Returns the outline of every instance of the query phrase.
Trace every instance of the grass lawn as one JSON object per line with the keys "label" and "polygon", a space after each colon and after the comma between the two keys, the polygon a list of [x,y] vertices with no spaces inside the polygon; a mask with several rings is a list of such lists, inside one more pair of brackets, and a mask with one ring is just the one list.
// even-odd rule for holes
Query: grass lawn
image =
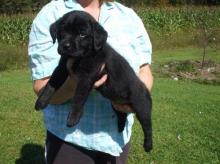
{"label": "grass lawn", "polygon": [[[138,122],[136,120],[133,130],[131,145],[132,145],[129,157],[129,164],[157,164],[184,163],[182,164],[193,163],[204,164],[209,163],[216,164],[220,162],[220,86],[204,85],[188,81],[176,81],[166,78],[162,78],[156,75],[154,87],[152,93],[154,103],[153,110],[153,128],[154,150],[149,154],[145,153],[142,148],[143,134]],[[30,164],[42,164],[44,152],[44,130],[42,116],[41,112],[35,112],[33,108],[34,104],[35,96],[32,91],[32,86],[29,72],[25,70],[18,70],[14,71],[8,71],[0,72],[0,164]],[[160,51],[155,52],[154,57],[154,64],[153,69],[157,70],[157,65],[161,63],[179,59],[201,59],[200,50],[191,48],[186,48],[188,49]],[[220,62],[219,57],[214,53],[209,56]]]}

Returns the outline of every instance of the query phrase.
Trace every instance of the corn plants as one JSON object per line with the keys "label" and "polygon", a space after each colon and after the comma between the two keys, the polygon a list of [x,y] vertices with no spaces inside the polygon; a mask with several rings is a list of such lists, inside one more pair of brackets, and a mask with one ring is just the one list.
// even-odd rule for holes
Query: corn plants
{"label": "corn plants", "polygon": [[27,16],[0,16],[0,38],[1,42],[12,44],[26,44],[28,39],[28,35],[29,33],[32,20],[32,18]]}
{"label": "corn plants", "polygon": [[216,27],[220,28],[220,8],[215,7],[211,8],[205,7],[191,7],[169,8],[165,7],[163,8],[136,8],[136,10],[142,19],[147,29],[151,31],[155,32],[159,35],[164,35],[172,33],[175,33],[179,31],[192,31],[190,30],[195,29],[201,24],[198,20],[202,18],[203,21],[207,24],[212,27]]}

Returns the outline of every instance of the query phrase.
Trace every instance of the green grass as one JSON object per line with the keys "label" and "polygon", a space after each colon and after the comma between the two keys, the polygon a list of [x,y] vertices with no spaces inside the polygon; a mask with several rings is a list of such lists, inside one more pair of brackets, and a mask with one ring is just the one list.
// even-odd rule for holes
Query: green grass
{"label": "green grass", "polygon": [[[35,112],[33,108],[34,102],[35,97],[32,91],[32,87],[30,78],[27,71],[20,71],[4,72],[0,73],[0,130],[0,163],[5,164],[15,163],[15,161],[22,157],[22,151],[30,154],[21,160],[18,160],[22,163],[33,163],[32,161],[39,158],[40,153],[36,153],[41,149],[36,149],[36,152],[30,151],[35,149],[39,145],[43,145],[44,141],[44,131],[42,123],[41,113]],[[25,158],[31,159],[27,162]],[[24,150],[28,147],[28,151]]]}
{"label": "green grass", "polygon": [[[216,164],[220,162],[220,110],[220,86],[203,85],[188,81],[176,81],[166,78],[162,78],[156,74],[154,87],[152,92],[154,105],[153,106],[153,128],[154,150],[149,154],[145,153],[142,148],[143,134],[138,122],[136,120],[133,130],[131,149],[129,156],[129,164],[135,164],[160,163],[164,164],[177,163],[199,163],[211,163]],[[9,70],[0,73],[0,164],[27,164],[29,163],[38,164],[42,163],[45,132],[43,124],[42,113],[34,111],[34,102],[36,97],[32,90],[32,83],[30,79],[30,73],[26,70]],[[200,50],[195,48],[185,48],[183,49],[156,51],[153,56],[153,70],[156,71],[159,64],[173,60],[200,59]],[[218,62],[220,61],[219,56],[213,53],[208,56]]]}
{"label": "green grass", "polygon": [[27,48],[24,46],[13,45],[9,45],[4,43],[0,43],[0,71],[4,71],[10,69],[16,69],[27,68],[28,63],[27,56]]}
{"label": "green grass", "polygon": [[140,126],[136,123],[133,134],[132,141],[132,149],[129,158],[130,164],[134,164],[158,163],[166,163],[164,164],[175,163],[177,164],[182,163],[199,163],[197,164],[206,163],[220,163],[220,137],[219,139],[220,131],[220,113],[219,109],[220,103],[219,101],[220,97],[220,86],[210,86],[202,85],[191,82],[174,81],[169,79],[162,78],[158,78],[155,82],[153,93],[154,106],[153,109],[153,118],[154,150],[150,155],[143,153],[141,148],[143,135],[142,135]]}
{"label": "green grass", "polygon": [[[153,51],[153,62],[156,64],[164,63],[166,62],[178,60],[202,60],[203,50],[202,48],[189,47],[187,48],[178,48],[176,49],[168,48],[165,50],[159,50]],[[215,51],[212,49],[208,49],[207,52],[206,58],[207,60],[211,60],[215,61],[219,63],[220,61],[220,49],[216,51]]]}

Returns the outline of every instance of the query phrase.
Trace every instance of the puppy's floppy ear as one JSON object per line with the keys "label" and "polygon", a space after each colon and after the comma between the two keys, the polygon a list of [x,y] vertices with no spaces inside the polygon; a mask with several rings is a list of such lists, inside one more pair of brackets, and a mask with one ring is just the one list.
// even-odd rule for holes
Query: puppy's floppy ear
{"label": "puppy's floppy ear", "polygon": [[50,34],[53,40],[53,43],[57,42],[56,41],[57,36],[58,28],[60,21],[61,20],[57,20],[57,21],[53,23],[50,25],[50,29],[48,30],[50,30]]}
{"label": "puppy's floppy ear", "polygon": [[97,22],[96,21],[93,25],[93,36],[94,48],[96,51],[102,48],[102,47],[105,43],[107,39],[108,34],[107,33],[101,25]]}

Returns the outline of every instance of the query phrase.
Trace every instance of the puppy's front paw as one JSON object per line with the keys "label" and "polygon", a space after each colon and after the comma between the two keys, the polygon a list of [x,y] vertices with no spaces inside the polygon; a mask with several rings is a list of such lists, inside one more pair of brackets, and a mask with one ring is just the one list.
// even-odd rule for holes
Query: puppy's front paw
{"label": "puppy's front paw", "polygon": [[144,145],[143,146],[146,152],[150,152],[152,150],[153,146],[152,139],[145,139],[144,141]]}
{"label": "puppy's front paw", "polygon": [[76,125],[77,123],[78,125],[78,121],[79,122],[81,117],[81,113],[71,112],[73,111],[71,111],[68,116],[67,121],[67,127],[72,127]]}
{"label": "puppy's front paw", "polygon": [[39,99],[38,99],[35,104],[35,109],[38,110],[44,109],[48,104],[46,102]]}
{"label": "puppy's front paw", "polygon": [[38,110],[43,109],[48,105],[51,98],[55,92],[55,88],[54,88],[48,83],[45,87],[43,91],[38,98],[35,104],[35,109]]}

